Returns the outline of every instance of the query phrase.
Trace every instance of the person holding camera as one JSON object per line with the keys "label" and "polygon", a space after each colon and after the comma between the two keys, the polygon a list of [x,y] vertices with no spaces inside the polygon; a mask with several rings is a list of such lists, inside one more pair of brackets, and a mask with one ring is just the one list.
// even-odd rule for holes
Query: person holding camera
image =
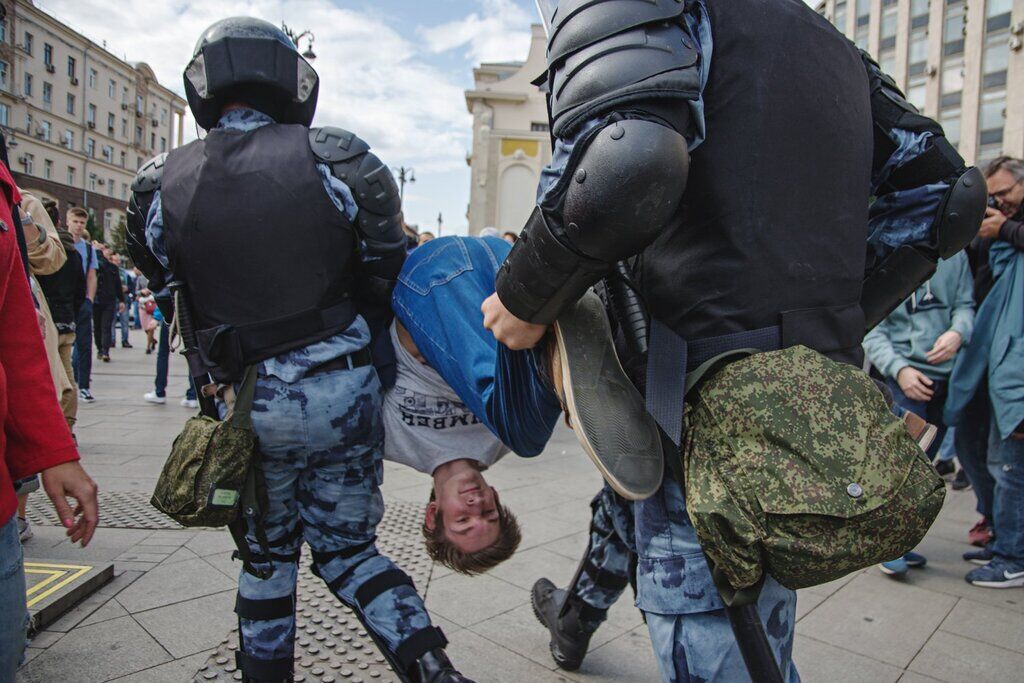
{"label": "person holding camera", "polygon": [[1024,393],[1017,378],[1024,363],[1024,346],[1021,341],[1024,322],[1024,161],[1006,156],[995,159],[985,171],[990,203],[978,234],[967,250],[974,277],[978,313],[974,340],[959,359],[952,375],[946,411],[946,424],[956,425],[955,439],[957,455],[977,497],[977,512],[983,517],[970,532],[970,540],[983,548],[963,554],[965,560],[983,565],[967,574],[966,581],[982,587],[1024,587],[1024,528],[1019,511],[1024,505]]}

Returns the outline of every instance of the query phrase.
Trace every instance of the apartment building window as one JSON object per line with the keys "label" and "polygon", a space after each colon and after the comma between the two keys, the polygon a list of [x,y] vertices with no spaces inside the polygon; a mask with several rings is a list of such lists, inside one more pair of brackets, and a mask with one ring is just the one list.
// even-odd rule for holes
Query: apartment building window
{"label": "apartment building window", "polygon": [[52,95],[53,91],[52,84],[45,81],[42,85],[42,92],[43,108],[48,111],[52,111]]}
{"label": "apartment building window", "polygon": [[985,40],[982,59],[982,96],[979,113],[978,154],[978,164],[981,166],[1002,153],[1005,121],[1007,73],[1010,54],[1009,43],[1012,0],[988,0],[986,7]]}
{"label": "apartment building window", "polygon": [[34,38],[33,34],[25,31],[24,38],[24,42],[23,46],[24,50],[27,54],[31,56],[33,54]]}
{"label": "apartment building window", "polygon": [[85,144],[85,152],[87,156],[91,158],[95,157],[95,140],[91,138],[87,138]]}
{"label": "apartment building window", "polygon": [[52,72],[53,62],[53,46],[47,43],[44,43],[43,61],[48,71]]}
{"label": "apartment building window", "polygon": [[96,191],[97,181],[97,177],[95,173],[90,173],[88,180],[88,189],[91,191]]}
{"label": "apartment building window", "polygon": [[74,94],[68,92],[67,97],[66,108],[68,114],[74,115],[75,113],[76,98]]}
{"label": "apartment building window", "polygon": [[26,114],[26,134],[32,134],[33,118],[31,114]]}
{"label": "apartment building window", "polygon": [[135,144],[141,147],[143,139],[143,131],[142,126],[137,125],[135,128]]}
{"label": "apartment building window", "polygon": [[0,89],[7,91],[9,90],[8,83],[8,63],[5,61],[0,61]]}
{"label": "apartment building window", "polygon": [[70,79],[76,79],[76,58],[69,56],[67,63],[67,73]]}
{"label": "apartment building window", "polygon": [[921,75],[910,78],[906,93],[907,101],[920,111],[924,111],[925,107],[927,84],[926,76]]}
{"label": "apartment building window", "polygon": [[108,87],[108,96],[113,100],[116,96],[116,80],[110,79]]}
{"label": "apartment building window", "polygon": [[871,0],[856,0],[856,17],[857,15],[856,23],[858,27],[865,26],[870,22],[870,14]]}
{"label": "apartment building window", "polygon": [[31,175],[34,171],[34,155],[30,153],[26,153],[24,156],[24,160],[25,172]]}
{"label": "apartment building window", "polygon": [[141,156],[137,156],[136,170],[140,169],[141,168],[143,163],[143,159]]}
{"label": "apartment building window", "polygon": [[63,142],[65,147],[69,149],[74,149],[74,133],[71,129],[67,129],[64,131]]}
{"label": "apartment building window", "polygon": [[95,128],[96,122],[97,109],[95,105],[89,103],[87,110],[87,125],[92,128]]}
{"label": "apartment building window", "polygon": [[53,161],[49,159],[45,159],[44,162],[43,175],[44,179],[51,180],[53,171]]}
{"label": "apartment building window", "polygon": [[96,70],[90,67],[88,77],[88,87],[91,89],[96,89],[97,85],[98,74]]}
{"label": "apartment building window", "polygon": [[911,20],[911,30],[927,27],[929,19],[930,7],[930,0],[911,0],[910,14]]}
{"label": "apartment building window", "polygon": [[163,153],[167,151],[167,141],[166,137],[161,137],[160,140],[160,152]]}
{"label": "apartment building window", "polygon": [[168,110],[166,108],[162,108],[161,113],[160,121],[163,126],[167,123]]}
{"label": "apartment building window", "polygon": [[151,133],[151,137],[149,149],[151,150],[155,150],[156,146],[156,137],[155,133]]}
{"label": "apartment building window", "polygon": [[6,43],[7,38],[6,37],[6,31],[7,27],[6,23],[6,19],[0,21],[0,42]]}
{"label": "apartment building window", "polygon": [[963,0],[952,0],[947,3],[946,14],[943,32],[943,56],[961,55],[964,51],[964,34],[966,26],[966,8]]}
{"label": "apartment building window", "polygon": [[67,172],[67,184],[73,187],[76,183],[76,170],[74,166],[69,166]]}
{"label": "apartment building window", "polygon": [[108,113],[107,121],[107,125],[108,133],[113,134],[115,130],[115,117],[113,113]]}
{"label": "apartment building window", "polygon": [[835,3],[834,20],[834,24],[841,33],[845,33],[846,29],[847,3],[844,1]]}
{"label": "apartment building window", "polygon": [[113,147],[109,145],[104,145],[101,152],[103,160],[111,164],[113,163]]}
{"label": "apartment building window", "polygon": [[136,95],[136,112],[141,115],[144,111],[144,98],[140,95]]}
{"label": "apartment building window", "polygon": [[121,118],[121,137],[126,138],[128,137],[127,119]]}
{"label": "apartment building window", "polygon": [[128,88],[124,87],[122,90],[122,105],[125,105],[126,109],[129,101],[129,97]]}
{"label": "apartment building window", "polygon": [[120,165],[122,168],[126,168],[126,152],[122,150],[120,153]]}
{"label": "apartment building window", "polygon": [[5,127],[9,126],[9,122],[10,110],[9,105],[0,103],[0,125]]}
{"label": "apartment building window", "polygon": [[908,72],[910,79],[925,74],[927,69],[928,49],[928,36],[927,29],[917,29],[912,31],[909,44],[909,63]]}
{"label": "apartment building window", "polygon": [[23,90],[23,94],[27,97],[31,97],[33,93],[33,76],[29,73],[24,73]]}
{"label": "apartment building window", "polygon": [[941,111],[939,117],[939,121],[945,133],[946,138],[954,147],[958,147],[961,139],[961,109],[958,103],[957,107],[952,107]]}
{"label": "apartment building window", "polygon": [[121,199],[123,200],[127,200],[128,196],[128,187],[127,183],[122,183],[121,188]]}
{"label": "apartment building window", "polygon": [[107,178],[107,184],[108,194],[111,198],[115,196],[116,188],[116,184],[114,178]]}
{"label": "apartment building window", "polygon": [[51,122],[45,120],[40,123],[41,136],[40,137],[47,142],[51,141],[51,131],[52,129]]}

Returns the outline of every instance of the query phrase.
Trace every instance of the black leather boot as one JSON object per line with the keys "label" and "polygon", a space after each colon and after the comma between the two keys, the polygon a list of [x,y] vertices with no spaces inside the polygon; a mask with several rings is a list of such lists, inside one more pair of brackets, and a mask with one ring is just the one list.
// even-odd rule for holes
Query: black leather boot
{"label": "black leather boot", "polygon": [[[565,590],[559,589],[548,579],[543,578],[534,583],[531,598],[534,613],[537,618],[551,633],[550,651],[557,665],[564,670],[575,671],[580,667],[586,654],[593,631],[584,629],[581,615],[596,611]],[[592,614],[599,619],[602,615]]]}
{"label": "black leather boot", "polygon": [[475,683],[470,679],[464,676],[456,670],[442,648],[437,648],[428,652],[415,661],[408,672],[410,680],[414,683]]}

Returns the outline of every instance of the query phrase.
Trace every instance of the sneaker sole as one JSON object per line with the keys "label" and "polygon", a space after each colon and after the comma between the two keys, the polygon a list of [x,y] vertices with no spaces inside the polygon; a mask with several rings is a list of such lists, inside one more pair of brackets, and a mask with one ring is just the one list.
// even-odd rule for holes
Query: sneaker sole
{"label": "sneaker sole", "polygon": [[897,576],[901,577],[906,575],[906,572],[900,572],[890,569],[880,564],[877,566],[880,571],[885,574],[889,576]]}
{"label": "sneaker sole", "polygon": [[564,400],[571,417],[577,439],[605,480],[615,491],[628,500],[641,500],[654,494],[661,486],[664,468],[661,442],[654,419],[647,413],[643,398],[627,377],[615,352],[603,306],[595,293],[588,292],[553,325],[560,360]]}
{"label": "sneaker sole", "polygon": [[974,564],[981,566],[985,566],[991,561],[991,557],[987,560],[979,559],[968,559],[967,562]]}
{"label": "sneaker sole", "polygon": [[987,588],[994,588],[998,589],[1003,588],[1009,588],[1024,587],[1024,577],[1021,578],[1001,581],[970,581],[971,585]]}

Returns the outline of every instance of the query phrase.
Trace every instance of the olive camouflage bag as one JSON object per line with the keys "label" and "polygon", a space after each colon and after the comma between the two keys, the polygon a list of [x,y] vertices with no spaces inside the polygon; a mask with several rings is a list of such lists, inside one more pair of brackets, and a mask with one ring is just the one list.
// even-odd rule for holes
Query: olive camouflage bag
{"label": "olive camouflage bag", "polygon": [[824,583],[873,564],[898,558],[919,543],[940,511],[945,495],[944,483],[867,374],[853,366],[837,363],[803,346],[753,355],[725,366],[701,385],[687,405],[686,436],[683,453],[687,509],[702,546],[713,566],[738,590],[756,585],[765,571],[787,588],[796,589]]}
{"label": "olive camouflage bag", "polygon": [[202,526],[217,527],[230,524],[238,518],[239,506],[255,457],[257,442],[250,415],[256,381],[256,370],[253,366],[247,369],[231,413],[222,422],[205,415],[190,418],[174,441],[170,455],[161,473],[151,500],[152,505],[186,527]]}

